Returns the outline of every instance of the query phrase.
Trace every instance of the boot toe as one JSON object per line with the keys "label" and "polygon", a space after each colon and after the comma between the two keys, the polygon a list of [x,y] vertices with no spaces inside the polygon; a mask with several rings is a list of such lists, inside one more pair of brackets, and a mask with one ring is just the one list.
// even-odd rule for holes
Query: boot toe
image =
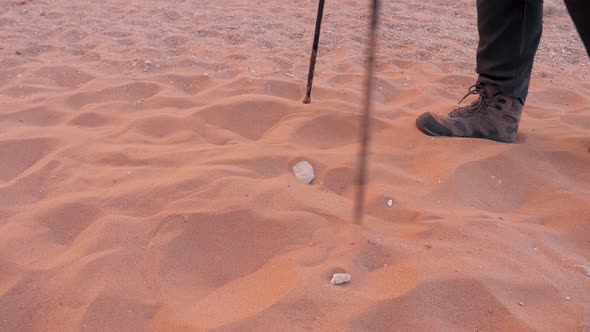
{"label": "boot toe", "polygon": [[451,130],[446,127],[437,120],[435,116],[428,112],[426,112],[418,117],[416,121],[416,125],[419,130],[426,134],[430,136],[453,136]]}

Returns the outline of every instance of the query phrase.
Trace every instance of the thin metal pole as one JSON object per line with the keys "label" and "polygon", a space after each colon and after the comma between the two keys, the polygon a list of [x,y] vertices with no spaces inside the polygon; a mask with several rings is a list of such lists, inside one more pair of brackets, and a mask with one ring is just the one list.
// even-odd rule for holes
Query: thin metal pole
{"label": "thin metal pole", "polygon": [[311,92],[312,88],[315,69],[316,60],[318,51],[320,34],[321,30],[321,25],[323,16],[324,6],[325,0],[320,0],[319,2],[316,23],[314,39],[310,61],[309,71],[308,78],[306,94],[303,103],[307,104],[311,103]]}
{"label": "thin metal pole", "polygon": [[379,0],[372,0],[372,10],[369,37],[369,41],[368,50],[366,86],[364,101],[364,112],[360,129],[361,143],[358,158],[358,172],[356,182],[357,188],[354,213],[354,222],[361,225],[364,211],[364,203],[366,194],[367,172],[367,162],[369,151],[372,102],[372,97],[374,86],[374,78],[373,80],[376,58],[376,45],[378,22],[378,16],[380,4]]}

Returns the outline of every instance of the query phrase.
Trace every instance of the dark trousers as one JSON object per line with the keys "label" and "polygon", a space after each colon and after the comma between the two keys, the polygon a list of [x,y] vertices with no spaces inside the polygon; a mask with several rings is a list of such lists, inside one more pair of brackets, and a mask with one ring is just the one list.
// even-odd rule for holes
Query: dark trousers
{"label": "dark trousers", "polygon": [[[502,93],[510,96],[525,99],[528,91],[534,58],[538,47],[542,32],[543,8],[543,0],[477,0],[479,40],[477,55],[477,71],[480,82],[499,85]],[[565,0],[569,12],[590,57],[590,0]]]}

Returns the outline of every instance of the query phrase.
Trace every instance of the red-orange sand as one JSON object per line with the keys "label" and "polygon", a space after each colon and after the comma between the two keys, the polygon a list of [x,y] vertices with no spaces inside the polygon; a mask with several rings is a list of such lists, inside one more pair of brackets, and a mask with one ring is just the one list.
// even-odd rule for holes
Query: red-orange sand
{"label": "red-orange sand", "polygon": [[[518,143],[510,145],[480,140],[432,139],[414,128],[414,117],[425,111],[441,112],[454,106],[475,80],[476,14],[473,0],[383,1],[367,214],[362,227],[351,224],[351,215],[368,18],[368,1],[327,1],[312,105],[302,105],[317,2],[309,0],[176,0],[0,0],[0,331],[200,331],[204,330],[271,331],[590,331],[590,278],[580,266],[590,266],[590,63],[562,4],[545,18],[545,30]],[[309,160],[318,176],[312,186],[297,182],[290,169],[299,160]],[[329,283],[333,272],[350,273],[352,282],[338,287]]]}

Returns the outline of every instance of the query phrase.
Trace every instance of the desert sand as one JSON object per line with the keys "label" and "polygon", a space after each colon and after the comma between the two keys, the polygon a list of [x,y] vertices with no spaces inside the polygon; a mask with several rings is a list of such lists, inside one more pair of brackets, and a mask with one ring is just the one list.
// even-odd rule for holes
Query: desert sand
{"label": "desert sand", "polygon": [[[562,4],[547,12],[544,32],[518,143],[507,144],[478,140],[424,137],[414,126],[415,117],[425,111],[443,112],[453,107],[475,81],[476,15],[474,0],[386,1],[382,8],[366,215],[362,226],[351,223],[368,20],[368,1],[327,1],[312,104],[302,104],[315,19],[316,1],[176,0],[1,0],[0,9],[0,331],[228,331],[394,331],[590,331],[590,251],[590,62]],[[297,181],[290,168],[302,159],[312,163],[317,176],[311,186]],[[333,273],[350,273],[350,282],[336,287],[329,282]]]}

